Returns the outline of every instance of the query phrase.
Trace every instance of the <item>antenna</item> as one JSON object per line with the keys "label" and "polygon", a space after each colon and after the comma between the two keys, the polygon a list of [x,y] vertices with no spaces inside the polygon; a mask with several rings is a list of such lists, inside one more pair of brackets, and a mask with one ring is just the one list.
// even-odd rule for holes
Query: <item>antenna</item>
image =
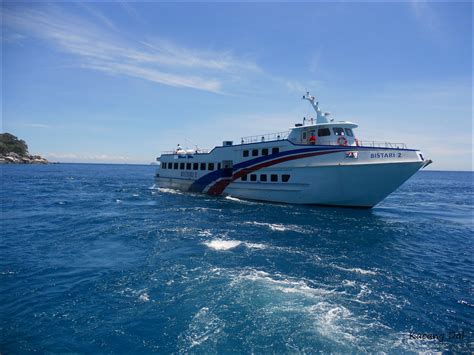
{"label": "antenna", "polygon": [[327,123],[329,122],[328,117],[328,115],[324,114],[324,116],[319,108],[319,102],[316,102],[316,98],[310,94],[308,90],[305,95],[303,95],[302,99],[309,101],[311,104],[316,113],[316,123],[319,124],[323,123]]}
{"label": "antenna", "polygon": [[305,95],[303,95],[302,99],[310,102],[313,108],[316,112],[317,114],[319,111],[319,102],[315,102],[316,98],[310,94],[308,90]]}

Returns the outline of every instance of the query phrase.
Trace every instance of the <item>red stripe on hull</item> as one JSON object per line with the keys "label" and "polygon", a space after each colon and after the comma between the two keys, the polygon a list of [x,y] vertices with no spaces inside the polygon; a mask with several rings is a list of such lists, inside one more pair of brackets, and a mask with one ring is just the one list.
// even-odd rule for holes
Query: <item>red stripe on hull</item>
{"label": "red stripe on hull", "polygon": [[341,150],[336,151],[329,151],[323,152],[307,153],[284,157],[258,164],[252,167],[243,169],[233,175],[232,178],[218,181],[206,192],[210,195],[218,195],[222,194],[226,187],[233,181],[249,173],[254,172],[261,169],[284,162],[294,160],[310,157],[340,152]]}
{"label": "red stripe on hull", "polygon": [[216,195],[221,195],[222,193],[225,189],[230,183],[230,182],[234,180],[227,178],[228,179],[218,181],[208,190],[207,194],[218,196]]}

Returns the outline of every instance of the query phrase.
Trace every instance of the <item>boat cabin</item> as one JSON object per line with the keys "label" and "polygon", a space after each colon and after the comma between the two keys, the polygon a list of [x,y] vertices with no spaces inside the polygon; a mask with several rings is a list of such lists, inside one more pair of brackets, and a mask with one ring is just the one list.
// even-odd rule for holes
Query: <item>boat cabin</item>
{"label": "boat cabin", "polygon": [[[347,121],[333,122],[335,121],[329,118],[330,112],[322,113],[319,107],[319,102],[315,102],[315,96],[310,96],[308,91],[308,93],[302,97],[311,103],[316,113],[316,120],[312,119],[309,120],[303,119],[303,124],[296,124],[294,128],[292,128],[288,137],[289,140],[296,144],[323,145],[330,145],[353,146],[358,145],[359,143],[354,133],[353,129],[358,128],[357,124]],[[307,121],[309,121],[310,125],[306,125]]]}
{"label": "boat cabin", "polygon": [[353,146],[358,145],[358,142],[355,136],[353,129],[358,127],[357,125],[351,122],[343,121],[345,122],[329,122],[305,126],[301,125],[291,129],[287,139],[296,144],[313,145],[330,145]]}

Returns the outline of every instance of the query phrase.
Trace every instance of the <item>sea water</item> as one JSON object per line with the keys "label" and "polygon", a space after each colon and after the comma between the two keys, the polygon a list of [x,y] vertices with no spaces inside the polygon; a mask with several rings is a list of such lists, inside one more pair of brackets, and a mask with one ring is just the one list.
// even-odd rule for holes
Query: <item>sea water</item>
{"label": "sea water", "polygon": [[197,353],[366,352],[473,351],[474,296],[473,291],[473,173],[421,171],[375,208],[368,210],[275,204],[241,200],[233,197],[215,197],[157,188],[154,184],[155,166],[58,164],[43,166],[1,166],[0,353],[44,352],[107,353]]}

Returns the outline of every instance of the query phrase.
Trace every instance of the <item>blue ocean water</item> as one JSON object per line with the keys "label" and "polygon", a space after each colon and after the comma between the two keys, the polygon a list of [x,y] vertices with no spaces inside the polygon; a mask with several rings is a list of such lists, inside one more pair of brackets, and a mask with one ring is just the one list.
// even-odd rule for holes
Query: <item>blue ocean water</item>
{"label": "blue ocean water", "polygon": [[364,352],[473,351],[474,298],[473,293],[473,174],[458,172],[420,172],[373,210],[367,210],[270,204],[179,192],[154,187],[154,166],[60,164],[43,166],[1,166],[1,176],[0,353],[48,352],[111,353],[199,353]]}

